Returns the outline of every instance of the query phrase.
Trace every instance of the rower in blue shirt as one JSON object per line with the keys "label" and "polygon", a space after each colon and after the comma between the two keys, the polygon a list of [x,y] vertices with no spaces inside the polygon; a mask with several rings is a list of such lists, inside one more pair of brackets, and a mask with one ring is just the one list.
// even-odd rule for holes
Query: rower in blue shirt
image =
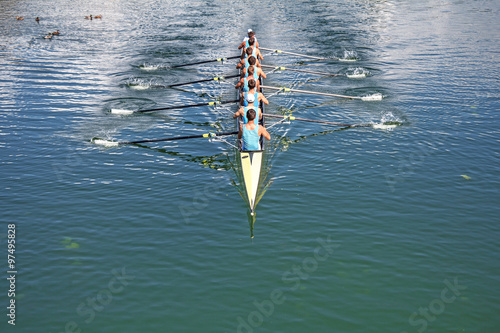
{"label": "rower in blue shirt", "polygon": [[252,110],[256,111],[256,116],[254,120],[255,123],[258,124],[258,122],[262,117],[262,112],[260,108],[259,107],[249,106],[246,107],[242,106],[233,116],[233,118],[242,117],[243,122],[245,125],[248,121],[248,117],[247,115],[248,111]]}
{"label": "rower in blue shirt", "polygon": [[247,71],[245,77],[241,78],[241,79],[235,87],[237,89],[241,87],[243,91],[249,91],[248,82],[251,78],[252,79],[256,82],[256,87],[258,91],[259,89],[260,83],[259,79],[259,75],[256,72],[256,67],[254,66],[250,66]]}
{"label": "rower in blue shirt", "polygon": [[248,122],[247,124],[240,123],[240,126],[238,135],[238,139],[242,139],[243,142],[242,149],[248,151],[261,150],[260,144],[259,142],[260,136],[264,136],[267,140],[271,139],[270,135],[267,131],[264,126],[259,125],[254,122],[255,117],[256,119],[256,114],[255,110],[251,109],[247,112]]}
{"label": "rower in blue shirt", "polygon": [[248,82],[249,91],[247,92],[242,92],[240,95],[240,105],[243,106],[247,106],[252,105],[255,107],[259,107],[259,103],[262,102],[267,105],[270,103],[268,101],[262,93],[257,91],[255,87],[256,84],[254,79],[250,79]]}

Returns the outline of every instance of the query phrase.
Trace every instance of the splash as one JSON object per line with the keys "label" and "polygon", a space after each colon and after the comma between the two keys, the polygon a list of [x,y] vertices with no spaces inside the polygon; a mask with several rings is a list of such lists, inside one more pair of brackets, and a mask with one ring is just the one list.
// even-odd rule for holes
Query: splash
{"label": "splash", "polygon": [[361,67],[356,67],[358,68],[349,68],[347,73],[346,74],[347,77],[350,78],[364,78],[370,74],[371,73],[367,70]]}
{"label": "splash", "polygon": [[142,70],[146,71],[150,71],[163,70],[168,68],[170,67],[164,64],[159,64],[145,63],[141,65],[138,67]]}
{"label": "splash", "polygon": [[130,78],[126,83],[126,87],[127,85],[130,89],[139,90],[144,90],[156,88],[163,88],[167,87],[165,85],[160,83],[156,80],[155,79],[151,79],[147,80],[148,79],[134,78]]}
{"label": "splash", "polygon": [[402,123],[400,119],[391,112],[386,112],[388,113],[383,114],[381,118],[381,122],[377,124],[373,124],[372,127],[376,129],[379,129],[391,131],[392,130],[398,126],[402,125]]}
{"label": "splash", "polygon": [[359,58],[357,52],[353,50],[344,50],[344,52],[343,57],[339,58],[339,61],[349,62],[353,62],[359,60]]}
{"label": "splash", "polygon": [[366,101],[381,101],[383,99],[383,95],[380,93],[376,93],[374,94],[373,94],[361,97],[361,100]]}

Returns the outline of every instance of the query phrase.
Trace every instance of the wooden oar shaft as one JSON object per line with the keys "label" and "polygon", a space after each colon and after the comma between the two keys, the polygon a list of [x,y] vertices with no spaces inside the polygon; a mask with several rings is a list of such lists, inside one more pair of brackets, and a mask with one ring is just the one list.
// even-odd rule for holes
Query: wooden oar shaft
{"label": "wooden oar shaft", "polygon": [[293,55],[310,58],[320,60],[324,60],[327,58],[322,58],[314,56],[306,55],[292,52],[279,50],[274,49],[264,48],[260,47],[260,50],[271,51],[277,53],[281,53],[286,54]]}
{"label": "wooden oar shaft", "polygon": [[273,68],[277,70],[286,70],[300,72],[312,74],[327,76],[346,76],[343,74],[339,74],[325,73],[312,71],[296,69],[291,68],[287,67],[276,66],[264,65],[261,64],[261,67],[268,68]]}
{"label": "wooden oar shaft", "polygon": [[177,68],[189,66],[194,65],[202,64],[219,61],[224,61],[226,60],[239,58],[242,56],[234,56],[225,58],[220,58],[209,60],[203,61],[191,63],[179,65],[171,66],[171,68]]}
{"label": "wooden oar shaft", "polygon": [[234,135],[239,133],[237,132],[224,132],[222,133],[208,133],[197,135],[183,136],[166,138],[156,139],[150,139],[134,141],[122,142],[118,142],[118,144],[131,144],[148,143],[152,142],[169,141],[174,141],[188,139],[197,138],[201,138],[205,137],[207,138],[219,136]]}
{"label": "wooden oar shaft", "polygon": [[294,92],[307,94],[320,95],[326,96],[343,98],[354,99],[362,99],[361,97],[349,96],[336,94],[326,93],[317,92],[311,91],[301,90],[286,88],[277,87],[265,86],[261,86],[262,88],[267,89],[281,90],[287,92]]}
{"label": "wooden oar shaft", "polygon": [[143,110],[133,111],[133,113],[138,113],[151,112],[165,110],[177,109],[193,107],[204,106],[214,105],[231,103],[235,103],[239,101],[240,100],[231,100],[229,101],[220,101],[195,104],[177,106],[173,106],[160,108],[150,109]]}
{"label": "wooden oar shaft", "polygon": [[344,126],[351,127],[356,125],[349,124],[332,122],[316,120],[302,118],[298,118],[291,116],[283,115],[272,115],[267,113],[266,112],[265,117],[269,117],[287,119],[300,121],[317,123],[330,125],[339,126]]}

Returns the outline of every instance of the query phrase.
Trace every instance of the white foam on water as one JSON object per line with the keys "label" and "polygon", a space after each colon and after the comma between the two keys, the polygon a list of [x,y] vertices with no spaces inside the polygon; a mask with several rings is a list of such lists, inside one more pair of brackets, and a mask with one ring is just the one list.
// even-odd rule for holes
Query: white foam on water
{"label": "white foam on water", "polygon": [[145,63],[141,65],[138,67],[142,70],[147,71],[153,71],[160,70],[168,68],[169,67],[163,64],[157,64]]}
{"label": "white foam on water", "polygon": [[346,74],[347,77],[350,78],[365,78],[370,72],[367,70],[361,67],[357,67],[357,68],[352,67],[350,68],[349,68],[347,73]]}
{"label": "white foam on water", "polygon": [[160,69],[160,65],[146,64],[142,64],[144,65],[139,66],[141,70],[150,71],[154,71]]}
{"label": "white foam on water", "polygon": [[339,58],[339,61],[348,62],[354,62],[358,60],[359,59],[358,56],[357,52],[353,50],[344,50],[344,54],[342,58]]}

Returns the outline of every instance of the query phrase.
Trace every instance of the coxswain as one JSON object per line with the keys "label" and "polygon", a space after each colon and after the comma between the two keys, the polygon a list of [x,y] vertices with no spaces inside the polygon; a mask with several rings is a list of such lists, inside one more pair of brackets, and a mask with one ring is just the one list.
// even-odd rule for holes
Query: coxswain
{"label": "coxswain", "polygon": [[259,48],[259,44],[258,43],[256,35],[255,37],[255,32],[252,31],[252,29],[248,29],[248,33],[247,37],[244,38],[243,41],[238,48],[239,49],[240,49],[244,48],[249,47],[248,42],[249,39],[253,37],[255,40],[255,45],[258,49]]}
{"label": "coxswain", "polygon": [[240,123],[240,126],[238,135],[238,139],[242,139],[243,142],[242,149],[247,151],[260,150],[261,148],[259,142],[261,135],[268,140],[272,139],[271,138],[265,127],[254,123],[254,119],[256,118],[256,114],[255,110],[251,109],[247,112],[248,122],[247,124]]}
{"label": "coxswain", "polygon": [[248,82],[249,91],[240,93],[240,105],[246,107],[252,104],[255,108],[259,108],[260,101],[267,105],[270,103],[268,101],[262,93],[255,89],[255,87],[256,83],[254,79],[250,79]]}

